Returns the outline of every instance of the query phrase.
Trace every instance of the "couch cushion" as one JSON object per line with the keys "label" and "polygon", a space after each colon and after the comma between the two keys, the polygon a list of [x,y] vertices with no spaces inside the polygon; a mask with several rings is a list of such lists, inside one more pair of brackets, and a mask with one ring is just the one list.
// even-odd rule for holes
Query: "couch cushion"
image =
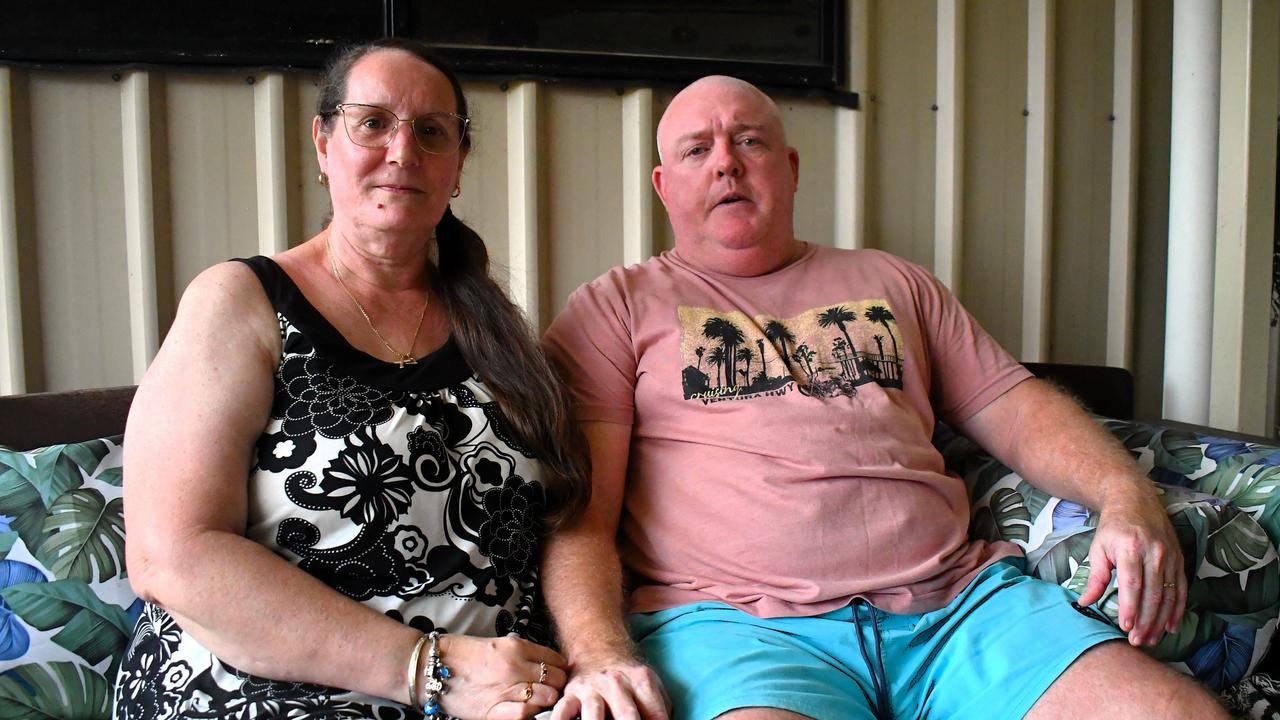
{"label": "couch cushion", "polygon": [[110,717],[110,691],[118,662],[142,606],[129,586],[125,570],[121,478],[122,445],[120,436],[21,452],[0,448],[0,717]]}

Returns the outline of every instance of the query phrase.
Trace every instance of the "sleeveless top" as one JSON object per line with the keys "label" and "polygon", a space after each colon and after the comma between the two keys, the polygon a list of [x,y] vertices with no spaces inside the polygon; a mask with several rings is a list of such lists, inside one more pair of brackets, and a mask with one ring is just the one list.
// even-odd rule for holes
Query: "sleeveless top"
{"label": "sleeveless top", "polygon": [[[282,346],[269,422],[259,438],[248,482],[248,536],[342,594],[425,633],[433,630],[496,637],[512,632],[545,644],[549,633],[537,591],[537,562],[545,500],[540,465],[518,439],[481,381],[474,376],[453,340],[413,365],[400,368],[354,349],[302,294],[290,278],[272,259],[257,257],[242,261],[256,272],[278,316]],[[417,718],[420,712],[388,700],[327,687],[255,677],[220,661],[158,606],[147,604],[135,627],[115,687],[115,718],[323,718],[344,717]]]}

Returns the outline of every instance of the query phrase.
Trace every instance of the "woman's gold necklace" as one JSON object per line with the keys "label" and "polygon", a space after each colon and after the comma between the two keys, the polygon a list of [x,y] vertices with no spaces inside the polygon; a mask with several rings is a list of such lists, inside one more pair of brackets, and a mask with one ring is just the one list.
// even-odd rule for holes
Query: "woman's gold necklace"
{"label": "woman's gold necklace", "polygon": [[417,361],[411,353],[416,343],[430,298],[429,292],[425,298],[410,346],[409,353],[402,352],[394,348],[379,331],[372,322],[370,317],[365,309],[345,283],[339,271],[336,256],[332,249],[329,235],[326,235],[325,241],[332,272],[339,284],[358,310],[375,336],[394,357],[393,361],[401,370],[407,365],[416,365]]}

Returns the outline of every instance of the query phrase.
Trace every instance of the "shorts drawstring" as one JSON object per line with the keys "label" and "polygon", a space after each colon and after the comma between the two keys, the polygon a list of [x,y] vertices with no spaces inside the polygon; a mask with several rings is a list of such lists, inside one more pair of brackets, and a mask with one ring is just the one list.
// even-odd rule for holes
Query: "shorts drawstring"
{"label": "shorts drawstring", "polygon": [[[852,603],[853,617],[856,627],[856,634],[861,655],[867,667],[876,697],[875,702],[874,714],[877,720],[892,720],[893,714],[888,695],[888,682],[883,663],[880,633],[875,615],[875,608],[860,598],[855,598]],[[873,666],[866,648],[862,632],[863,621],[860,609],[865,604],[867,608],[873,635],[876,662]]]}

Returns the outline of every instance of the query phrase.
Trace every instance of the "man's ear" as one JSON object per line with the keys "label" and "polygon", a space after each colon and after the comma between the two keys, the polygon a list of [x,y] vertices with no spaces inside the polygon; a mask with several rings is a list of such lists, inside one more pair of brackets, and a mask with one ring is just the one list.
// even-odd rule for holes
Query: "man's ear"
{"label": "man's ear", "polygon": [[791,168],[793,179],[793,191],[798,189],[799,167],[799,158],[798,151],[792,147],[788,147],[788,160]]}
{"label": "man's ear", "polygon": [[317,115],[313,117],[312,134],[313,143],[316,150],[317,160],[320,172],[327,174],[327,147],[331,136],[324,130],[321,117]]}
{"label": "man's ear", "polygon": [[664,192],[663,180],[663,165],[658,165],[653,169],[651,177],[652,183],[655,190],[663,204],[665,208],[667,204]]}

